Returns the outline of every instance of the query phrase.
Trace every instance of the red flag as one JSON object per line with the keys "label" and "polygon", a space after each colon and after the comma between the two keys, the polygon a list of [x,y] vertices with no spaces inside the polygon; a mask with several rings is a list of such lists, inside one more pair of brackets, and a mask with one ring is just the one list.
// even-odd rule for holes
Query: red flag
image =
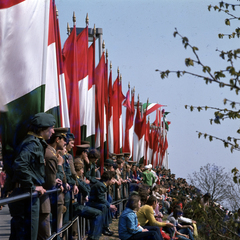
{"label": "red flag", "polygon": [[68,104],[69,111],[70,121],[71,132],[74,133],[76,145],[81,144],[80,118],[79,107],[79,95],[78,86],[77,71],[78,67],[77,52],[76,31],[76,27],[75,25],[70,35],[67,39],[64,45],[63,50],[63,60],[65,76],[66,81],[66,85]]}
{"label": "red flag", "polygon": [[[77,37],[77,53],[78,63],[77,76],[79,92],[79,98],[80,126],[87,126],[86,115],[87,115],[88,93],[88,27],[86,27]],[[82,132],[82,135],[81,139],[85,139],[86,137],[86,131]]]}
{"label": "red flag", "polygon": [[88,126],[87,128],[86,139],[87,137],[89,141],[90,139],[90,144],[91,146],[95,146],[95,84],[94,80],[95,62],[95,37],[93,41],[93,42],[89,48],[88,49],[88,93],[87,108],[86,121]]}
{"label": "red flag", "polygon": [[134,94],[132,91],[132,100],[130,104],[130,90],[128,90],[125,101],[124,100],[123,106],[127,107],[126,108],[126,112],[125,129],[125,136],[124,143],[123,152],[130,152],[130,158],[132,155],[133,135],[133,127],[134,109]]}
{"label": "red flag", "polygon": [[145,145],[144,160],[144,165],[147,165],[148,163],[148,159],[150,162],[149,155],[149,150],[148,152],[150,141],[150,123],[148,120],[148,123],[146,125],[145,140]]}
{"label": "red flag", "polygon": [[141,114],[139,108],[139,102],[138,100],[137,109],[137,113],[135,119],[134,136],[133,143],[134,141],[133,148],[133,161],[139,162],[139,161],[144,155],[144,140],[146,128],[146,115],[144,112],[143,117],[144,118],[141,118]]}
{"label": "red flag", "polygon": [[104,52],[102,55],[99,63],[95,70],[95,75],[96,95],[96,134],[95,139],[96,139],[98,134],[99,134],[100,140],[100,152],[101,156],[100,159],[100,163],[101,173],[103,173],[104,161],[104,99],[103,95],[104,91],[104,87],[105,69],[105,59]]}
{"label": "red flag", "polygon": [[113,129],[113,101],[112,96],[113,92],[112,87],[112,70],[110,70],[109,81],[108,94],[109,98],[108,113],[108,136],[109,152],[112,153],[114,152],[114,146]]}
{"label": "red flag", "polygon": [[109,152],[108,135],[108,103],[109,105],[108,98],[108,59],[106,59],[105,67],[105,71],[104,86],[104,114],[105,112],[104,119],[104,129],[105,133],[104,134],[106,137],[106,157],[108,160],[109,156]]}
{"label": "red flag", "polygon": [[113,123],[114,149],[114,153],[120,153],[120,149],[122,146],[122,123],[121,119],[122,113],[122,102],[125,98],[123,94],[122,95],[122,90],[121,83],[118,76],[116,80],[113,85],[113,108]]}

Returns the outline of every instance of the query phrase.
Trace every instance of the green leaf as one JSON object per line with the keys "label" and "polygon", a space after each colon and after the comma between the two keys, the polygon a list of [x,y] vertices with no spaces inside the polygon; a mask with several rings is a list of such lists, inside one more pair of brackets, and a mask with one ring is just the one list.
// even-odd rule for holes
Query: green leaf
{"label": "green leaf", "polygon": [[211,10],[212,6],[210,4],[208,7],[209,12]]}
{"label": "green leaf", "polygon": [[173,34],[173,35],[175,38],[178,33],[176,30]]}
{"label": "green leaf", "polygon": [[210,143],[213,139],[213,138],[210,134],[209,139]]}
{"label": "green leaf", "polygon": [[200,138],[202,134],[200,131],[198,134],[198,138]]}
{"label": "green leaf", "polygon": [[234,183],[237,183],[237,177],[235,175],[233,178]]}
{"label": "green leaf", "polygon": [[187,109],[188,105],[185,105],[185,109]]}
{"label": "green leaf", "polygon": [[225,24],[229,26],[230,26],[230,20],[229,19],[225,19]]}
{"label": "green leaf", "polygon": [[228,147],[228,143],[226,142],[224,142],[224,146],[225,148]]}

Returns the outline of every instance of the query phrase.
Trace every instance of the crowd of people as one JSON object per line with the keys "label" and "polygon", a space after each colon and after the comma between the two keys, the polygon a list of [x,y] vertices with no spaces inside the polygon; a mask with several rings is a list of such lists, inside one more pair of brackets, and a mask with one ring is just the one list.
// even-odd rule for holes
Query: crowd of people
{"label": "crowd of people", "polygon": [[[109,154],[109,159],[104,160],[104,172],[100,174],[99,162],[100,154],[98,150],[90,147],[89,142],[82,141],[81,145],[77,145],[74,157],[71,153],[74,146],[74,134],[66,128],[54,128],[55,120],[51,114],[39,113],[32,118],[27,135],[18,149],[10,168],[7,168],[7,180],[6,184],[9,197],[28,192],[38,192],[39,196],[8,204],[11,216],[11,232],[10,239],[48,239],[54,230],[58,231],[62,226],[70,221],[70,203],[73,202],[73,216],[78,216],[89,219],[90,224],[88,234],[88,239],[99,239],[101,235],[112,236],[113,232],[109,227],[113,218],[119,218],[118,230],[120,239],[124,240],[133,239],[192,239],[198,235],[196,221],[184,216],[185,206],[195,198],[200,196],[199,205],[204,212],[209,203],[210,196],[207,192],[203,197],[198,189],[188,184],[185,179],[175,177],[170,170],[159,167],[154,168],[151,164],[140,164],[130,160],[130,153]],[[124,211],[120,212],[120,208],[111,203],[121,199],[128,199]],[[78,230],[77,221],[72,226],[71,236],[77,238]],[[45,194],[46,190],[60,189],[57,194]],[[57,235],[57,239],[66,239],[66,233]]]}

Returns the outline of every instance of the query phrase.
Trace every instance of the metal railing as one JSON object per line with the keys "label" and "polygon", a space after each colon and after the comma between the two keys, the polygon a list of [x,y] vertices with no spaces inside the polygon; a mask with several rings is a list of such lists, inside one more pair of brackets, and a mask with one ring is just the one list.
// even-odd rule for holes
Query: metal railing
{"label": "metal railing", "polygon": [[[85,228],[87,224],[86,223],[86,219],[78,216],[73,216],[73,203],[74,202],[70,201],[70,207],[69,205],[70,211],[70,221],[62,226],[60,229],[57,229],[57,225],[52,223],[52,231],[51,236],[47,239],[49,240],[53,239],[59,235],[65,232],[66,232],[66,239],[72,239],[71,233],[72,233],[71,229],[73,224],[77,221],[78,229],[78,238],[79,240],[85,237]],[[32,192],[29,192],[21,194],[18,195],[0,199],[0,206],[26,199],[38,197],[40,197],[40,195],[36,192],[30,193]],[[129,197],[124,197],[124,198],[114,201],[110,204],[118,206],[118,210],[119,216],[124,209],[124,206],[128,198]],[[57,198],[57,194],[61,191],[60,187],[59,189],[48,190],[44,193],[48,195],[50,194],[54,194]],[[128,192],[128,184],[122,186],[127,188],[126,191]],[[57,214],[57,211],[54,212]],[[78,223],[80,222],[81,224]]]}

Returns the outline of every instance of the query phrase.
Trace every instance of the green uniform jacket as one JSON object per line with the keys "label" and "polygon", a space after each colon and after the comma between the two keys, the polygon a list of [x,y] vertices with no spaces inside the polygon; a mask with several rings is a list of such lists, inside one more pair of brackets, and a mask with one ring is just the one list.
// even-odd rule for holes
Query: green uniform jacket
{"label": "green uniform jacket", "polygon": [[99,181],[98,182],[91,186],[90,196],[89,198],[89,202],[93,202],[101,204],[105,204],[108,208],[110,205],[110,203],[106,200],[105,196],[107,192],[107,187],[103,182]]}
{"label": "green uniform jacket", "polygon": [[21,183],[21,188],[26,189],[30,189],[35,190],[35,185],[42,186],[45,181],[45,175],[44,156],[45,148],[48,146],[44,139],[33,135],[29,134],[26,139],[22,142],[19,153],[13,164],[13,170],[14,172],[12,181],[16,183]]}

